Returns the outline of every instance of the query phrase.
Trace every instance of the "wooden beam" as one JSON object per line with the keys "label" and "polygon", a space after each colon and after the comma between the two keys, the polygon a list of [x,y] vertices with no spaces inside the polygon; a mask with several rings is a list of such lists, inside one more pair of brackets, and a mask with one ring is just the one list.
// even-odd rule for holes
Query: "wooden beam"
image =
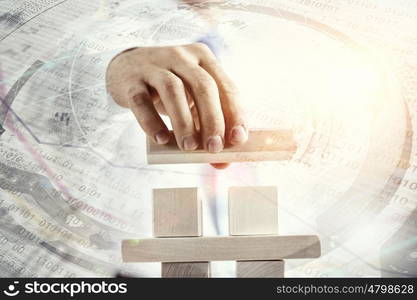
{"label": "wooden beam", "polygon": [[278,234],[278,213],[277,190],[275,186],[245,186],[243,187],[230,187],[228,199],[229,203],[229,235],[265,235]]}
{"label": "wooden beam", "polygon": [[234,162],[257,161],[265,161],[286,160],[291,159],[296,150],[296,144],[293,138],[293,134],[291,130],[259,130],[255,131],[250,131],[248,140],[244,145],[236,146],[226,146],[222,152],[218,153],[209,153],[202,149],[198,149],[194,151],[183,151],[179,149],[173,137],[167,145],[160,145],[155,143],[151,140],[147,138],[147,156],[148,164],[164,164],[187,163],[213,163]]}
{"label": "wooden beam", "polygon": [[124,262],[189,262],[212,261],[237,260],[273,260],[291,258],[315,258],[320,256],[320,242],[317,236],[307,235],[301,235],[299,236],[230,236],[214,237],[172,238],[162,238],[126,240],[122,241],[122,257]]}

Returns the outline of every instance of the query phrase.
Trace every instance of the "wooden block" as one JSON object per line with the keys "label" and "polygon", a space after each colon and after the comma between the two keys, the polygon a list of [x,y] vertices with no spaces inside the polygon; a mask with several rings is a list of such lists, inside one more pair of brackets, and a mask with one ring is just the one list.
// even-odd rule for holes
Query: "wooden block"
{"label": "wooden block", "polygon": [[[230,235],[251,235],[278,234],[278,212],[277,189],[273,186],[266,187],[258,186],[251,187],[246,185],[245,187],[233,187],[229,188],[229,229]],[[284,277],[284,263],[281,259],[274,261],[237,261],[236,266],[236,271],[237,277],[265,278],[270,277],[280,278]]]}
{"label": "wooden block", "polygon": [[275,261],[238,261],[237,264],[236,273],[238,278],[284,278],[284,260],[277,260]]}
{"label": "wooden block", "polygon": [[310,235],[290,236],[268,236],[233,236],[211,237],[199,237],[189,238],[185,237],[126,240],[122,241],[122,257],[124,262],[190,262],[213,261],[236,260],[274,260],[290,258],[315,258],[320,256],[320,242],[317,236]]}
{"label": "wooden block", "polygon": [[193,262],[189,263],[162,263],[162,277],[167,278],[206,278],[210,277],[210,264],[207,262]]}
{"label": "wooden block", "polygon": [[275,186],[260,186],[249,187],[229,187],[229,235],[260,235],[265,234],[269,235],[274,234],[278,234],[278,213],[277,190]]}
{"label": "wooden block", "polygon": [[168,237],[181,236],[185,237],[198,236],[202,235],[201,201],[199,197],[197,188],[172,188],[168,189],[153,189],[153,212],[154,216],[153,233],[155,237]]}
{"label": "wooden block", "polygon": [[[197,188],[173,188],[169,189],[155,189],[153,197],[154,225],[153,229],[155,237],[196,236],[201,236],[202,230],[201,201],[199,197]],[[210,267],[209,262],[186,263],[178,262],[176,263],[162,263],[161,270],[162,277],[209,277]]]}
{"label": "wooden block", "polygon": [[296,144],[293,138],[293,134],[291,130],[259,130],[255,131],[250,131],[248,140],[244,145],[236,146],[226,145],[225,149],[219,153],[207,153],[203,148],[192,151],[183,151],[179,149],[173,137],[167,145],[160,145],[147,138],[147,159],[149,164],[163,164],[186,163],[214,163],[233,162],[256,161],[279,160],[286,160],[291,159],[296,150]]}

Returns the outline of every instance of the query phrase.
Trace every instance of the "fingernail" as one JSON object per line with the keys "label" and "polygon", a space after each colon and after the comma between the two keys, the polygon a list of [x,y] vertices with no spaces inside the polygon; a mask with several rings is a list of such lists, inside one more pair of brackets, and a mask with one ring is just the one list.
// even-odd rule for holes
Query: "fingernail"
{"label": "fingernail", "polygon": [[240,125],[233,128],[231,134],[231,141],[234,142],[243,142],[247,140],[248,136],[246,131],[243,127],[243,126]]}
{"label": "fingernail", "polygon": [[214,153],[220,152],[223,148],[223,141],[221,137],[219,136],[209,137],[207,144],[208,151]]}
{"label": "fingernail", "polygon": [[196,139],[193,135],[191,135],[183,138],[183,149],[186,151],[191,151],[197,149],[198,145],[199,145],[197,140]]}
{"label": "fingernail", "polygon": [[166,132],[162,130],[155,134],[155,139],[158,144],[165,144],[169,142],[170,137],[167,132]]}

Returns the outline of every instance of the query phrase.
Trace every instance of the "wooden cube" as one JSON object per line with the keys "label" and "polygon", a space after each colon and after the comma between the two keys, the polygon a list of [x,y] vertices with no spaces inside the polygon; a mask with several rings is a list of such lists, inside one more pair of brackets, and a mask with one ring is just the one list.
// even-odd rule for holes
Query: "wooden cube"
{"label": "wooden cube", "polygon": [[284,260],[277,260],[275,261],[237,261],[236,274],[238,278],[284,278]]}
{"label": "wooden cube", "polygon": [[229,187],[229,235],[259,235],[278,234],[278,213],[277,190],[275,186],[248,186],[243,187]]}
{"label": "wooden cube", "polygon": [[153,208],[154,220],[153,233],[155,237],[183,237],[202,236],[201,200],[199,198],[197,188],[169,188],[167,189],[154,189],[153,194]]}
{"label": "wooden cube", "polygon": [[163,278],[208,278],[210,275],[210,266],[209,262],[185,262],[183,263],[162,263],[162,269],[161,273]]}

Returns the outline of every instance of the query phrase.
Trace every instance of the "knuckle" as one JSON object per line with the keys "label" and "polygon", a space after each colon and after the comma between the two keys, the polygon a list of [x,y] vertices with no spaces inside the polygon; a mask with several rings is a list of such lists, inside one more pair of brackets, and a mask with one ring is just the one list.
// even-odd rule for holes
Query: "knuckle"
{"label": "knuckle", "polygon": [[193,43],[192,46],[198,51],[203,54],[212,54],[211,50],[210,49],[206,44],[201,42],[196,42],[198,43]]}
{"label": "knuckle", "polygon": [[221,70],[223,69],[220,63],[214,55],[210,52],[210,54],[205,56],[202,63],[207,66],[211,68],[212,69],[217,70]]}
{"label": "knuckle", "polygon": [[139,117],[139,122],[142,128],[145,132],[147,131],[155,125],[153,121],[153,120],[150,119],[145,117],[141,117],[140,119]]}
{"label": "knuckle", "polygon": [[127,91],[127,95],[126,95],[128,102],[128,103],[132,104],[136,106],[142,106],[146,105],[146,102],[148,98],[148,96],[147,92],[133,88],[129,88]]}
{"label": "knuckle", "polygon": [[183,48],[179,46],[174,46],[169,48],[170,54],[172,56],[176,58],[183,59],[186,57]]}
{"label": "knuckle", "polygon": [[183,85],[182,81],[176,76],[174,74],[168,73],[164,73],[164,74],[162,77],[162,83],[164,87],[168,92],[173,93],[178,93],[179,89],[181,89]]}
{"label": "knuckle", "polygon": [[207,94],[211,91],[216,88],[216,84],[214,80],[208,75],[200,71],[196,72],[194,72],[194,78],[193,87],[194,91],[199,94],[204,93],[202,94]]}

